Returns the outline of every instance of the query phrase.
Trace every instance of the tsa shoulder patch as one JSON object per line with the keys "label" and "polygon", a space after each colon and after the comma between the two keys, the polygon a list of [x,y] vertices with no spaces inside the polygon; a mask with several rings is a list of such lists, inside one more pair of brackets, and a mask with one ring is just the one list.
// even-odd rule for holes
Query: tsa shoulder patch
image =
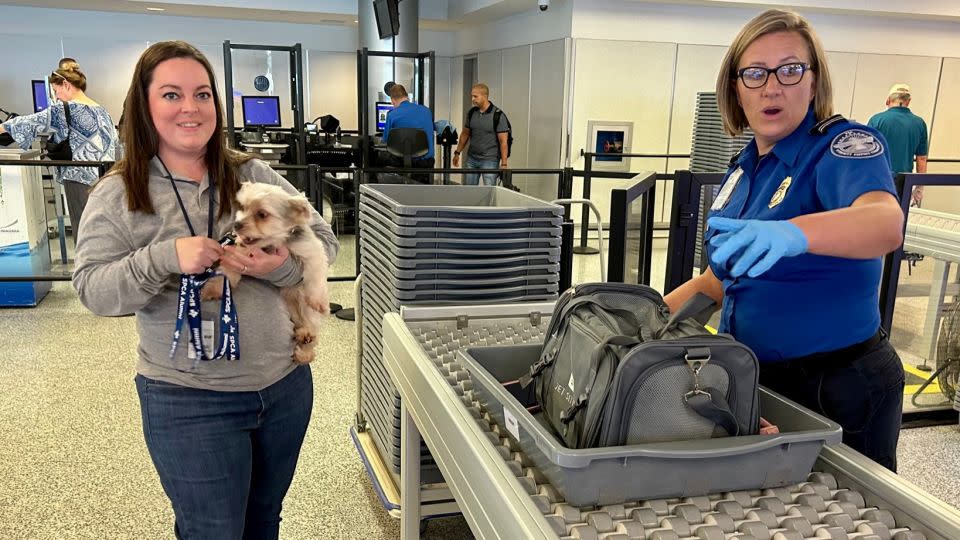
{"label": "tsa shoulder patch", "polygon": [[837,157],[846,158],[870,158],[883,154],[883,148],[882,143],[879,138],[867,131],[855,128],[847,130],[837,135],[831,143],[831,153]]}

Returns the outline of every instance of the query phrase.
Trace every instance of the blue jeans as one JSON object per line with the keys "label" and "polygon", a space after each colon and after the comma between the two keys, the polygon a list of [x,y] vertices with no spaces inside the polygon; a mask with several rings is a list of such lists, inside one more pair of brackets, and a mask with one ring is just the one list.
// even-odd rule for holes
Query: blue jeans
{"label": "blue jeans", "polygon": [[177,539],[257,540],[278,538],[282,501],[291,483],[311,413],[313,401],[312,375],[309,366],[300,366],[280,381],[258,392],[220,392],[190,388],[150,379],[137,374],[135,380],[140,402],[145,441],[165,492],[171,500],[175,515],[174,533]]}
{"label": "blue jeans", "polygon": [[[472,157],[468,153],[465,163],[465,168],[470,169],[499,169],[499,161],[495,159],[493,160],[483,160]],[[496,186],[499,172],[482,173],[483,181],[484,185],[489,186]],[[480,173],[467,173],[463,175],[463,185],[478,185],[479,181]]]}
{"label": "blue jeans", "polygon": [[788,362],[762,362],[760,366],[760,384],[790,399],[839,423],[843,428],[843,442],[886,468],[896,472],[897,462],[896,450],[902,418],[902,404],[905,379],[902,363],[892,345],[885,338],[870,350],[843,366],[817,367]]}

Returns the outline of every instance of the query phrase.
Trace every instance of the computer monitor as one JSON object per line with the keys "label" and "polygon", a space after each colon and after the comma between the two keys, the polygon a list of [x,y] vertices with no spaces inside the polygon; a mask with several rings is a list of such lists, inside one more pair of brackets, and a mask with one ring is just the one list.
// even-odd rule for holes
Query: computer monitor
{"label": "computer monitor", "polygon": [[279,97],[275,96],[242,96],[242,109],[245,127],[277,127],[281,126]]}
{"label": "computer monitor", "polygon": [[45,109],[49,106],[49,101],[46,84],[45,80],[31,80],[33,101],[34,108],[34,112],[39,112]]}
{"label": "computer monitor", "polygon": [[393,109],[392,102],[376,102],[376,130],[381,133],[385,128],[387,113]]}

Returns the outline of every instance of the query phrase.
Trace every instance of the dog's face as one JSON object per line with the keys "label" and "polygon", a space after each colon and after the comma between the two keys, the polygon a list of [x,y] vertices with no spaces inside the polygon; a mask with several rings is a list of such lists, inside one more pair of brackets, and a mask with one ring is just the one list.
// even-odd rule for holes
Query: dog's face
{"label": "dog's face", "polygon": [[292,229],[298,226],[308,226],[311,219],[311,206],[305,197],[298,195],[291,195],[278,186],[260,183],[244,183],[238,192],[235,216],[234,231],[242,245],[261,248],[282,245]]}

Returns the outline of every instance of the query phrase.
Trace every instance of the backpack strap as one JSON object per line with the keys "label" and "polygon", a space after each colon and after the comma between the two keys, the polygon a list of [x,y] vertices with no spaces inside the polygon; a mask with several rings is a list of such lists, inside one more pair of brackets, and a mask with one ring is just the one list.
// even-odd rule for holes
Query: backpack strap
{"label": "backpack strap", "polygon": [[[552,335],[548,336],[544,343],[544,347],[538,360],[531,367],[529,372],[520,377],[518,381],[522,388],[526,388],[547,367],[553,363],[559,351],[560,335],[563,330],[562,321]],[[631,310],[614,308],[601,301],[593,295],[586,295],[572,300],[559,312],[552,315],[552,320],[564,321],[573,309],[584,304],[593,304],[599,306],[605,310],[627,316],[636,317],[635,313]],[[554,345],[553,350],[547,351],[547,345]]]}
{"label": "backpack strap", "polygon": [[[498,134],[497,127],[500,122],[500,120],[504,115],[502,111],[498,107],[494,106],[495,107],[493,120],[494,132]],[[510,122],[508,116],[506,121],[507,125],[507,133],[512,132],[512,126]]]}
{"label": "backpack strap", "polygon": [[71,133],[71,120],[70,103],[65,101],[63,102],[67,131],[67,136],[66,140],[69,141]]}
{"label": "backpack strap", "polygon": [[471,129],[470,126],[473,117],[475,113],[479,111],[478,107],[475,106],[468,110],[466,125],[465,127],[468,129]]}
{"label": "backpack strap", "polygon": [[680,322],[689,318],[693,318],[699,322],[703,323],[715,311],[716,302],[706,294],[699,292],[688,300],[677,312],[673,313],[667,323],[654,335],[655,339],[660,339],[667,332],[675,328]]}
{"label": "backpack strap", "polygon": [[634,347],[642,342],[638,339],[632,336],[614,335],[608,337],[602,342],[597,345],[592,352],[590,362],[590,369],[586,385],[573,404],[562,412],[560,419],[564,424],[569,424],[580,410],[587,404],[588,399],[596,380],[599,369],[602,356],[606,349],[612,346],[619,347]]}

